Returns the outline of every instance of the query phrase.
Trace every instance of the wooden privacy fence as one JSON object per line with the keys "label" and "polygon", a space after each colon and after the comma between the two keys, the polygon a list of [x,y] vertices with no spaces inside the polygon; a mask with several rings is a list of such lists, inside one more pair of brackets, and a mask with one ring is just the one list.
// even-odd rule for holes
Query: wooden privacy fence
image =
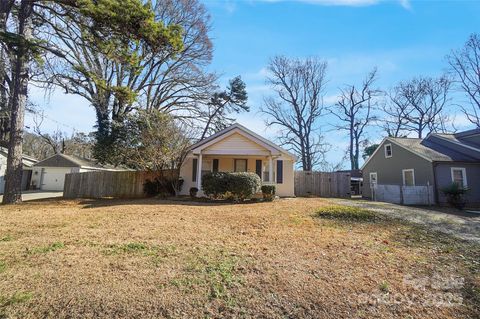
{"label": "wooden privacy fence", "polygon": [[160,171],[96,171],[66,174],[64,188],[64,198],[101,198],[105,197],[124,198],[134,198],[145,197],[143,189],[146,180],[153,180],[157,177],[161,176],[167,178],[175,178],[176,174],[174,170]]}
{"label": "wooden privacy fence", "polygon": [[350,173],[340,172],[326,172],[304,171],[295,171],[294,179],[295,195],[298,196],[309,196],[332,197],[349,198],[351,194],[350,186],[351,188]]}
{"label": "wooden privacy fence", "polygon": [[411,186],[389,185],[373,185],[372,190],[372,196],[375,201],[380,201],[398,204],[409,205],[433,205],[435,201],[434,197],[433,186],[429,185],[421,186]]}

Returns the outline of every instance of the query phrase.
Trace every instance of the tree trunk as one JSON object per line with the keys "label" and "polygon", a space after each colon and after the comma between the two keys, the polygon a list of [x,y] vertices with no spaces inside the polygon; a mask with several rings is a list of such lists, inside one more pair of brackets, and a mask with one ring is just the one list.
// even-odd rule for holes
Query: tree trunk
{"label": "tree trunk", "polygon": [[[6,88],[10,86],[7,79],[10,77],[7,74],[8,70],[7,65],[9,62],[9,57],[5,49],[0,49],[0,141],[5,143],[8,139],[10,128],[9,129],[10,119],[10,102],[9,93]],[[0,5],[0,32],[6,32],[7,28],[7,17],[10,10],[9,5],[12,3],[2,2]]]}
{"label": "tree trunk", "polygon": [[[8,149],[7,166],[5,189],[3,200],[4,204],[21,203],[21,191],[23,166],[22,161],[22,150],[25,108],[27,99],[29,75],[29,45],[24,43],[23,45],[19,45],[18,49],[14,58],[13,77],[14,82],[12,95],[10,133]],[[31,39],[32,33],[31,16],[33,8],[33,4],[31,0],[25,0],[21,2],[18,18],[19,28],[18,34],[28,41]]]}
{"label": "tree trunk", "polygon": [[352,170],[355,169],[354,151],[354,144],[353,129],[350,129],[350,139],[349,152],[349,156],[351,164],[351,168]]}

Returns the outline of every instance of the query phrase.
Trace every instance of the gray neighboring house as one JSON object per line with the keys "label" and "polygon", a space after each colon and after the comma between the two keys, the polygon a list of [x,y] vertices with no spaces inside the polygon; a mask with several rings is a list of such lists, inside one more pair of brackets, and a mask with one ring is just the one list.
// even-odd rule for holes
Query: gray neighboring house
{"label": "gray neighboring house", "polygon": [[[22,185],[21,190],[25,190],[29,189],[32,175],[33,165],[38,161],[34,158],[26,155],[22,155],[23,172],[22,173]],[[7,148],[0,147],[0,194],[4,194],[5,182],[5,177],[7,164],[7,160],[8,152]]]}
{"label": "gray neighboring house", "polygon": [[425,139],[413,138],[385,138],[365,163],[362,168],[364,182],[363,187],[363,197],[372,198],[372,189],[377,185],[422,186],[429,185],[433,187],[434,203],[445,204],[446,199],[441,190],[453,182],[461,184],[471,189],[467,194],[467,200],[469,204],[480,204],[480,128],[454,134],[431,133]]}
{"label": "gray neighboring house", "polygon": [[82,158],[76,156],[63,154],[56,154],[35,164],[33,168],[32,182],[32,188],[48,191],[63,191],[65,179],[65,175],[71,173],[76,173],[92,171],[113,171],[120,170],[114,167],[98,164],[96,161]]}

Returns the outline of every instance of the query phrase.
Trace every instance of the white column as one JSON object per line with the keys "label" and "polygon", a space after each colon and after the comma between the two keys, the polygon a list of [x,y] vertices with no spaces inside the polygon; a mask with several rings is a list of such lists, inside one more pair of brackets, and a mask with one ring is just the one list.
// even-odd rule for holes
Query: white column
{"label": "white column", "polygon": [[269,182],[271,183],[275,182],[273,180],[273,161],[272,156],[269,156]]}
{"label": "white column", "polygon": [[201,188],[202,172],[202,156],[201,151],[198,157],[198,162],[197,179],[197,187],[199,191],[199,193],[201,192]]}

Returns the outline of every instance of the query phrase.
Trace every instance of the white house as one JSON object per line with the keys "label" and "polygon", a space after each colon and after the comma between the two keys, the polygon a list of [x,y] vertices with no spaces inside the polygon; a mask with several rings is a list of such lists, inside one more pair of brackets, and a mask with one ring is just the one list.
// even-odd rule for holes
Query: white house
{"label": "white house", "polygon": [[263,184],[272,184],[276,186],[276,195],[284,197],[294,196],[294,165],[296,157],[282,148],[239,124],[234,124],[221,131],[193,145],[186,157],[180,170],[180,175],[184,182],[180,194],[187,195],[191,187],[196,187],[200,190],[198,195],[203,195],[201,191],[202,175],[208,172],[254,172],[260,176]]}
{"label": "white house", "polygon": [[61,191],[64,189],[65,175],[69,173],[74,173],[104,170],[117,170],[117,169],[98,164],[97,162],[71,155],[60,154],[56,154],[35,164],[33,168],[32,182],[32,188],[36,189],[52,191]]}
{"label": "white house", "polygon": [[[22,190],[26,190],[29,187],[32,174],[33,165],[38,161],[31,156],[22,155],[23,172],[22,177]],[[6,148],[0,147],[0,194],[4,194],[5,180],[5,176],[7,164],[7,159],[8,151]]]}

